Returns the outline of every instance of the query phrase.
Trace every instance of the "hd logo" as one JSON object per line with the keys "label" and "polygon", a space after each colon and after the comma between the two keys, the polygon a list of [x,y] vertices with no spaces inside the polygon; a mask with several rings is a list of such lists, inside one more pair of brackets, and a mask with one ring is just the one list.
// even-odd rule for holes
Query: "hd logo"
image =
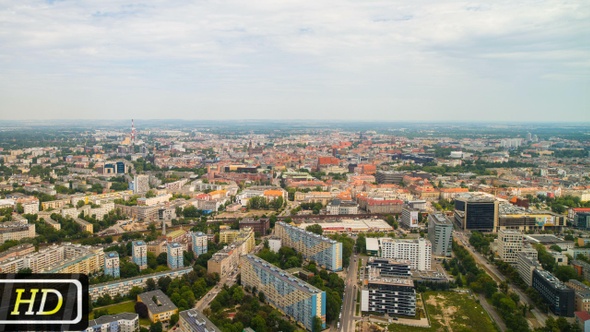
{"label": "hd logo", "polygon": [[78,331],[86,329],[88,324],[88,279],[86,275],[78,274],[32,274],[26,275],[0,274],[0,331]]}

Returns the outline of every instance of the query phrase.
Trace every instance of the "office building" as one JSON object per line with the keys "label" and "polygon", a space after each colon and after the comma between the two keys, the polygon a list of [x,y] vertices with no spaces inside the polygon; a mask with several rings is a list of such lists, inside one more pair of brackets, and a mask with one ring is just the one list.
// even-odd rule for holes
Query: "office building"
{"label": "office building", "polygon": [[132,246],[132,259],[135,264],[138,265],[140,270],[146,269],[147,267],[147,244],[143,241],[133,241]]}
{"label": "office building", "polygon": [[533,272],[537,269],[541,269],[541,266],[537,260],[538,252],[534,249],[530,249],[517,252],[516,257],[516,265],[518,273],[521,278],[529,287],[532,286],[532,280]]}
{"label": "office building", "polygon": [[583,229],[587,230],[590,229],[590,212],[576,212],[573,221],[574,228],[575,227],[579,229]]}
{"label": "office building", "polygon": [[518,230],[522,232],[531,231],[538,231],[551,230],[559,233],[566,224],[566,216],[554,213],[554,212],[543,210],[533,210],[507,203],[499,204],[499,214],[497,230],[502,229],[507,229]]}
{"label": "office building", "polygon": [[390,258],[400,260],[410,261],[412,269],[423,271],[431,270],[432,247],[431,242],[423,238],[413,240],[403,239],[380,238],[380,249],[382,258]]}
{"label": "office building", "polygon": [[521,251],[524,245],[524,241],[523,234],[519,231],[510,230],[506,229],[501,229],[498,231],[497,246],[497,253],[500,259],[506,263],[515,264],[517,263],[517,253]]}
{"label": "office building", "polygon": [[168,243],[167,246],[167,259],[168,267],[172,269],[175,269],[184,267],[184,265],[183,248],[181,244],[174,242],[172,243]]}
{"label": "office building", "polygon": [[137,295],[137,302],[141,302],[145,304],[147,308],[148,312],[148,317],[152,323],[169,321],[171,316],[178,313],[178,308],[174,304],[160,289],[143,293]]}
{"label": "office building", "polygon": [[92,320],[89,320],[88,327],[84,332],[138,332],[140,327],[139,326],[139,315],[136,313],[123,312],[118,314],[112,315],[104,315]]}
{"label": "office building", "polygon": [[275,225],[275,235],[281,239],[283,245],[294,249],[301,254],[306,259],[315,261],[319,265],[331,271],[342,271],[342,243],[330,239],[311,232],[306,231],[300,228],[278,221]]}
{"label": "office building", "polygon": [[377,171],[375,176],[376,180],[377,183],[382,184],[386,184],[401,183],[403,180],[403,178],[406,174],[402,172],[381,171]]}
{"label": "office building", "polygon": [[432,254],[438,256],[444,256],[448,257],[451,256],[452,250],[452,239],[453,223],[443,214],[436,213],[428,215],[428,238],[432,245]]}
{"label": "office building", "polygon": [[189,310],[181,311],[179,314],[179,326],[178,328],[179,332],[221,332],[221,330],[214,325],[205,315],[196,309],[191,309]]}
{"label": "office building", "polygon": [[402,208],[401,221],[400,219],[402,227],[411,228],[417,228],[418,226],[418,220],[419,210],[417,209],[412,208],[407,205]]}
{"label": "office building", "polygon": [[[385,277],[402,278],[409,278],[412,276],[410,271],[412,263],[409,261],[398,261],[393,259],[373,257],[369,257],[367,264],[368,269],[374,269],[378,271],[379,276]],[[368,273],[371,274],[371,272]]]}
{"label": "office building", "polygon": [[119,255],[117,252],[113,251],[112,252],[108,252],[104,254],[104,274],[115,278],[119,278],[120,276]]}
{"label": "office building", "polygon": [[365,281],[365,285],[361,291],[361,311],[385,314],[392,316],[402,315],[407,316],[415,316],[416,312],[416,295],[413,280],[402,278],[371,277]]}
{"label": "office building", "polygon": [[533,272],[532,287],[539,292],[548,305],[550,310],[556,315],[560,316],[573,317],[574,315],[575,301],[575,295],[574,290],[568,287],[553,275],[549,272],[541,270],[536,270]]}
{"label": "office building", "polygon": [[191,244],[192,250],[195,255],[195,257],[197,257],[205,253],[207,253],[208,248],[208,244],[207,235],[201,232],[191,232]]}
{"label": "office building", "polygon": [[150,190],[149,181],[149,175],[135,175],[133,183],[133,193],[136,194],[142,194],[147,192]]}
{"label": "office building", "polygon": [[496,228],[498,221],[498,215],[499,203],[493,196],[481,193],[471,193],[459,195],[455,198],[455,206],[454,219],[462,230],[493,232]]}
{"label": "office building", "polygon": [[260,292],[264,293],[269,304],[276,308],[284,314],[292,318],[302,325],[308,330],[312,331],[313,321],[316,316],[322,320],[322,329],[326,328],[326,293],[278,268],[271,264],[253,255],[246,255],[241,257],[241,277],[242,285],[251,289],[255,288]]}

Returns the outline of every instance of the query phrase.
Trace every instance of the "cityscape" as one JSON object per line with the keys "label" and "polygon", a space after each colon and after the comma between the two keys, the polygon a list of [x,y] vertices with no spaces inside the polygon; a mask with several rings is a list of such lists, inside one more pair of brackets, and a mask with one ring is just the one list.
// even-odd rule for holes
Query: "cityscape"
{"label": "cityscape", "polygon": [[533,124],[351,123],[253,122],[247,125],[231,122],[186,123],[129,119],[126,127],[123,121],[72,124],[5,121],[0,124],[0,274],[79,273],[89,275],[89,331],[128,331],[431,331],[454,330],[519,331],[585,331],[590,321],[590,126],[582,124]]}

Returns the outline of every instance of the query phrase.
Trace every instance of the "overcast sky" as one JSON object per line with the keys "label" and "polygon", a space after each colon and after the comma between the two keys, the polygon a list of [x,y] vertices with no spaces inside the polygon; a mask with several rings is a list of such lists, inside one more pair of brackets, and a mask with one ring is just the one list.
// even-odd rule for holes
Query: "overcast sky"
{"label": "overcast sky", "polygon": [[377,1],[365,0],[268,0],[182,1],[170,0],[139,2],[98,0],[56,1],[0,0],[0,119],[300,119],[438,121],[590,121],[590,0],[513,0],[491,1],[392,0]]}

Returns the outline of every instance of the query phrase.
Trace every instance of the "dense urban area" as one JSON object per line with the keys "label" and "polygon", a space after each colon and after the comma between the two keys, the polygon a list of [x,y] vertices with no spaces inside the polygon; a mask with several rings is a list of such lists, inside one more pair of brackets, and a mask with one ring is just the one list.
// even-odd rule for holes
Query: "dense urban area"
{"label": "dense urban area", "polygon": [[98,122],[93,124],[0,122],[0,274],[81,273],[90,276],[89,331],[222,331],[226,332],[359,331],[590,331],[590,126],[575,124],[465,124],[387,123],[226,122],[133,121],[123,122]]}

